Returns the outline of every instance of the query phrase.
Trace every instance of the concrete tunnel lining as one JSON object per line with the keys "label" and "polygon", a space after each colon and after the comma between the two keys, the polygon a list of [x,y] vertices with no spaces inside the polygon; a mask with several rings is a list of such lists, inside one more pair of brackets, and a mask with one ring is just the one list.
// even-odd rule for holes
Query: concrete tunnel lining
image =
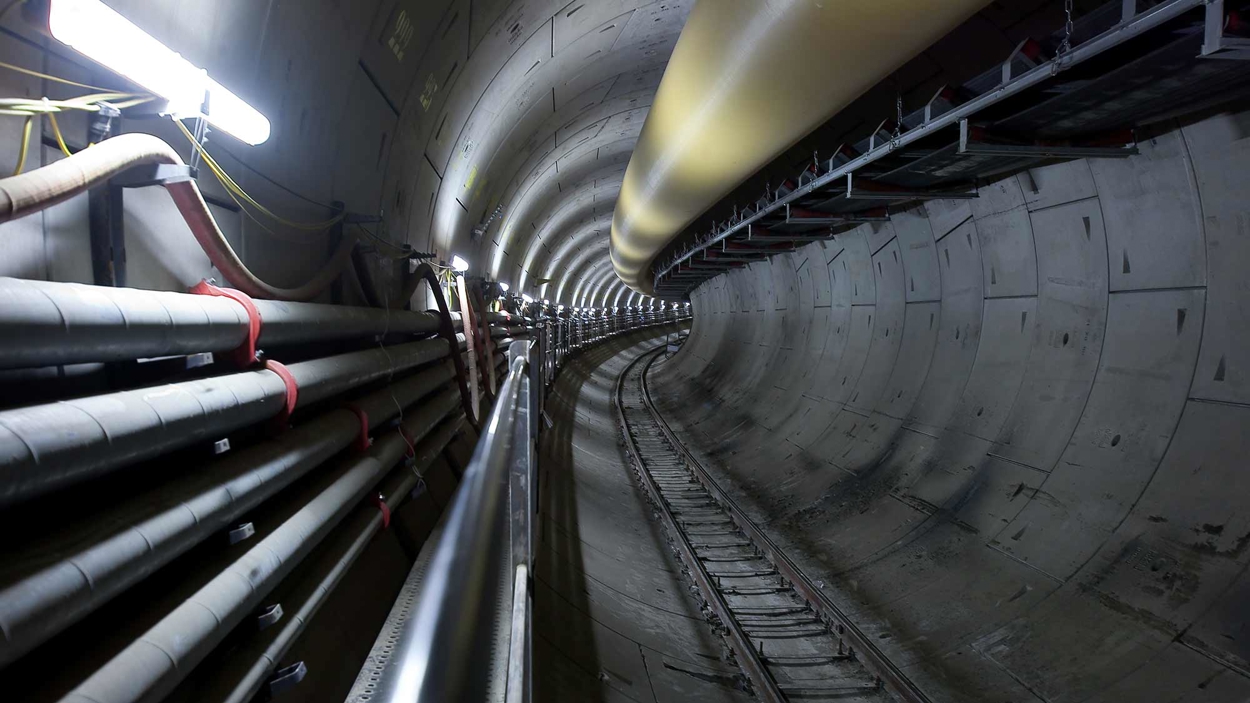
{"label": "concrete tunnel lining", "polygon": [[[931,200],[891,212],[889,222],[870,224],[716,277],[692,291],[693,329],[680,353],[655,365],[650,384],[664,416],[751,515],[934,701],[1241,703],[1250,699],[1249,578],[1250,508],[1244,458],[1250,450],[1250,291],[1245,280],[1250,113],[1237,104],[1142,129],[1139,156],[1032,167],[979,185],[976,200]],[[234,74],[254,73],[275,120],[275,143],[225,162],[258,198],[285,213],[322,217],[296,190],[382,216],[390,239],[471,261],[471,272],[570,307],[655,304],[614,273],[607,236],[626,170],[692,0],[447,0],[431,3],[379,0],[358,4],[321,3],[315,42],[290,3],[275,5],[274,37],[227,41],[217,25],[197,50],[225,47],[265,60],[228,59]],[[551,394],[552,431],[543,438],[545,552],[538,563],[536,651],[539,700],[745,701],[722,641],[706,624],[620,447],[610,399],[616,377],[636,356],[666,340],[668,329],[618,338],[572,359]],[[90,281],[84,202],[5,227],[0,275]],[[127,194],[134,286],[178,291],[214,271],[195,247],[176,248],[185,233],[161,193]],[[320,248],[273,241],[218,206],[217,214],[249,265],[276,281],[299,281],[325,259]],[[181,561],[55,644],[125,619],[137,600],[167,585],[151,613],[179,600],[173,587],[212,577],[216,561],[191,570]],[[420,12],[420,50],[392,74],[377,71],[372,35],[400,5]],[[1043,10],[993,6],[955,38],[989,36],[1010,44],[1051,23]],[[353,576],[352,596],[398,582],[410,546],[391,534]],[[67,665],[65,679],[85,675],[130,635],[119,627]],[[447,503],[456,477],[440,459],[435,492],[399,519],[417,522]],[[91,82],[92,72],[22,44],[20,62]],[[926,54],[928,74],[899,79],[919,91],[954,70]],[[310,662],[334,663],[325,628],[302,644]],[[207,665],[178,686],[177,700],[203,700]],[[174,31],[187,21],[164,7],[145,11]],[[46,647],[4,676],[57,659]],[[286,496],[262,518],[276,524],[297,497]],[[230,17],[251,20],[258,10],[238,2]],[[41,83],[18,82],[10,90],[34,95]],[[116,2],[142,19],[143,2]],[[323,96],[309,113],[299,94]],[[998,20],[1018,10],[1023,28]],[[470,233],[500,207],[480,238]]]}
{"label": "concrete tunnel lining", "polygon": [[1239,489],[1250,419],[1241,375],[1246,347],[1228,344],[1249,301],[1232,271],[1243,246],[1229,226],[1244,208],[1217,176],[1245,166],[1250,153],[1233,115],[1219,115],[1142,141],[1140,157],[1079,161],[1036,169],[984,186],[974,201],[938,201],[712,280],[694,292],[695,324],[679,357],[655,371],[653,383],[665,414],[765,526],[860,619],[934,700],[1243,700],[1250,692],[1243,666],[1250,651],[1235,633],[1243,620],[1250,521]]}

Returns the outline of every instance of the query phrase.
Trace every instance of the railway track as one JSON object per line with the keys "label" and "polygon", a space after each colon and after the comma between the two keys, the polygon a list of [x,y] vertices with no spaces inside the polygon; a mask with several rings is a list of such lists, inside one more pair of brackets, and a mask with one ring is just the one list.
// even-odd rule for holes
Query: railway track
{"label": "railway track", "polygon": [[715,484],[700,463],[686,451],[652,404],[646,386],[646,371],[662,350],[663,346],[637,357],[617,379],[616,404],[627,450],[688,572],[720,625],[737,661],[757,698],[771,702],[820,700],[923,703],[930,702],[769,540]]}

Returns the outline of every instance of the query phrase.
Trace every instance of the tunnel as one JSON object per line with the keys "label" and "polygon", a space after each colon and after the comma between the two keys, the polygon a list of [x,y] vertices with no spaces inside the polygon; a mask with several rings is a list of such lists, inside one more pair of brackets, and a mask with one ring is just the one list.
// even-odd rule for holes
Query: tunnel
{"label": "tunnel", "polygon": [[1236,0],[16,0],[0,6],[0,701],[31,703],[550,702],[1249,703],[1250,691],[1250,261],[1250,6]]}

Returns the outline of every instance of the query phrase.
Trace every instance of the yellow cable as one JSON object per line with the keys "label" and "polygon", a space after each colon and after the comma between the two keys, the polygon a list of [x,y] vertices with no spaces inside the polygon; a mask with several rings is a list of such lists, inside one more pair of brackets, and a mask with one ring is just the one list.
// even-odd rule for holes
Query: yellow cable
{"label": "yellow cable", "polygon": [[316,222],[298,222],[283,218],[262,205],[245,192],[198,142],[182,121],[175,118],[174,122],[193,147],[200,155],[206,165],[227,191],[238,197],[258,211],[275,221],[293,228],[309,231],[318,231],[326,229],[341,221],[347,213],[342,212],[330,219]]}
{"label": "yellow cable", "polygon": [[33,116],[28,116],[25,121],[17,165],[12,175],[16,176],[22,173],[27,157],[29,144],[32,128]]}
{"label": "yellow cable", "polygon": [[[16,176],[24,167],[33,117],[36,114],[47,114],[51,121],[59,146],[66,155],[70,154],[52,113],[66,109],[78,109],[88,111],[98,111],[99,107],[93,103],[123,98],[129,99],[115,105],[121,109],[156,99],[151,95],[119,92],[100,87],[68,80],[6,63],[0,61],[0,67],[28,75],[64,84],[100,91],[99,93],[60,101],[15,99],[0,102],[10,104],[0,108],[0,115],[27,116]],[[280,216],[263,206],[243,190],[202,146],[179,119],[174,119],[175,123],[225,189],[231,198],[249,218],[268,232],[274,233],[250,213],[243,203],[247,204],[273,220],[293,228],[308,231],[323,231],[345,219],[346,210],[327,220],[312,222],[297,222]],[[0,19],[14,7],[26,0],[14,0],[0,10]]]}
{"label": "yellow cable", "polygon": [[409,259],[410,253],[401,246],[387,240],[371,232],[361,224],[357,223],[353,223],[358,229],[377,245],[387,248],[396,253],[389,255],[385,255],[378,252],[378,257],[396,261]]}
{"label": "yellow cable", "polygon": [[279,234],[273,230],[251,213],[229,189],[226,189],[226,194],[236,205],[242,213],[256,225],[271,235],[281,238]]}
{"label": "yellow cable", "polygon": [[[0,114],[18,115],[22,116],[54,113],[69,110],[78,110],[97,113],[100,109],[99,103],[108,102],[118,108],[125,108],[153,100],[153,96],[132,94],[106,93],[63,100],[15,98],[0,98]],[[130,99],[112,104],[111,99],[120,97]]]}
{"label": "yellow cable", "polygon": [[105,92],[113,92],[110,89],[60,78],[52,75],[42,73],[4,62],[0,62],[0,68],[6,69],[34,77],[40,78],[67,85]]}
{"label": "yellow cable", "polygon": [[49,119],[56,140],[62,152],[67,156],[72,156],[64,140],[57,121],[55,115],[49,112],[47,115]]}

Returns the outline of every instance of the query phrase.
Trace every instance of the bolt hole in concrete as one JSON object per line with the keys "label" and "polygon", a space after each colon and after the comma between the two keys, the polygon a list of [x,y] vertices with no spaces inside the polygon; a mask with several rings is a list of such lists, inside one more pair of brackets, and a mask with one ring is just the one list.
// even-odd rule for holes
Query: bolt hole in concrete
{"label": "bolt hole in concrete", "polygon": [[1066,347],[1069,342],[1069,335],[1068,333],[1064,333],[1062,340],[1062,344]]}
{"label": "bolt hole in concrete", "polygon": [[1120,443],[1121,435],[1117,434],[1112,437],[1110,444],[1113,447],[1117,446]]}

